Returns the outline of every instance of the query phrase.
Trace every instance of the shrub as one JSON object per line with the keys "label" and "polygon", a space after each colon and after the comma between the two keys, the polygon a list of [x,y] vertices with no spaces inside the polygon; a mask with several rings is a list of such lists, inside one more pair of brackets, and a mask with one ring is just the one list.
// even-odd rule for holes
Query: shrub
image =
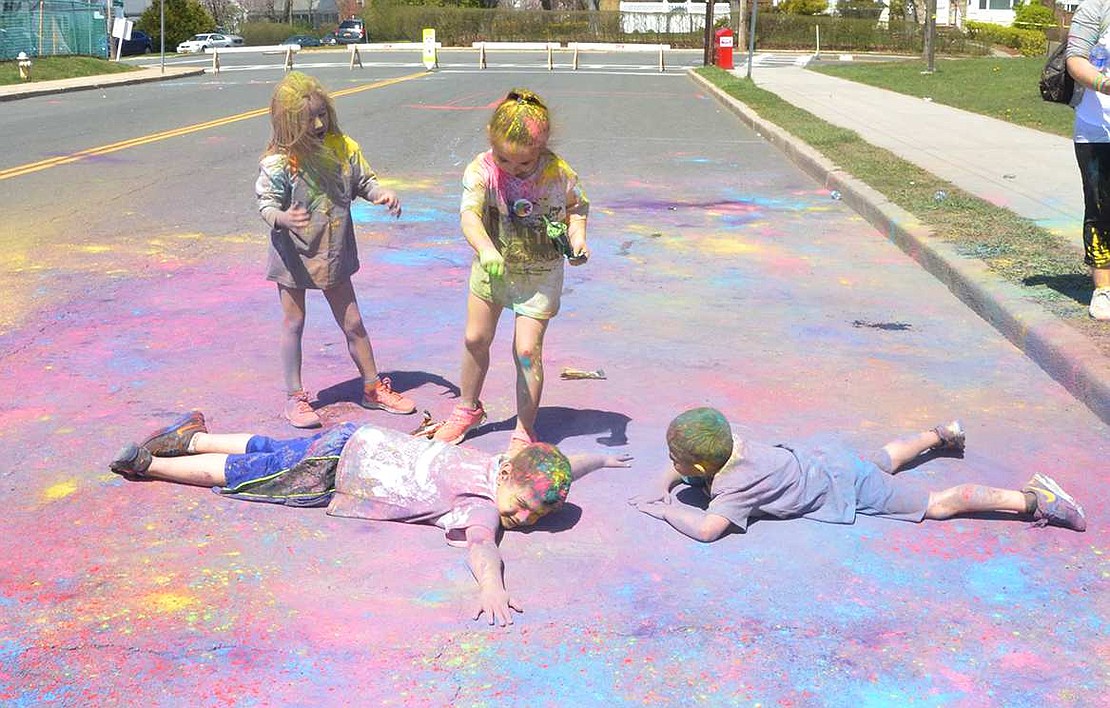
{"label": "shrub", "polygon": [[[167,51],[173,51],[178,44],[197,34],[211,31],[215,23],[208,11],[196,0],[164,0],[164,12],[166,32],[165,44]],[[149,35],[154,46],[160,46],[160,34],[161,18],[160,3],[153,3],[141,14],[137,27]]]}
{"label": "shrub", "polygon": [[826,0],[783,0],[778,6],[778,11],[788,14],[810,16],[822,14],[829,8]]}
{"label": "shrub", "polygon": [[1058,23],[1054,13],[1051,9],[1034,0],[1030,2],[1021,2],[1015,5],[1015,18],[1012,26],[1022,29],[1044,30],[1050,28],[1056,27]]}
{"label": "shrub", "polygon": [[1044,31],[1040,30],[1023,29],[973,21],[966,21],[965,26],[971,38],[982,41],[1018,49],[1023,56],[1041,56],[1045,54],[1047,49],[1047,42]]}
{"label": "shrub", "polygon": [[289,24],[267,21],[251,22],[242,25],[240,32],[245,44],[256,46],[276,45],[291,35],[296,34],[307,34],[315,36],[315,32],[305,24]]}

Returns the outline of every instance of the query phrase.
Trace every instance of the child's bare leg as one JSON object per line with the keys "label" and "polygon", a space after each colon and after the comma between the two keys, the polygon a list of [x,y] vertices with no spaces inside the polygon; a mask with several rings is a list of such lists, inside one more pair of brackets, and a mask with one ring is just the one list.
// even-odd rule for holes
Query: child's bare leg
{"label": "child's bare leg", "polygon": [[495,334],[502,308],[495,304],[482,299],[470,292],[468,299],[463,358],[460,377],[461,397],[458,405],[472,409],[478,408],[481,393],[490,363],[490,350]]}
{"label": "child's bare leg", "polygon": [[543,340],[549,320],[540,320],[518,315],[515,319],[514,351],[517,374],[517,430],[524,432],[531,438],[535,438],[533,431],[543,387],[543,369],[542,356]]}
{"label": "child's bare leg", "polygon": [[330,306],[333,316],[345,335],[349,353],[363,380],[364,386],[375,384],[378,378],[378,372],[372,348],[357,302],[357,298],[351,281],[349,279],[343,283],[324,291],[324,295]]}
{"label": "child's bare leg", "polygon": [[305,321],[305,290],[290,288],[279,284],[278,288],[283,316],[280,340],[280,352],[286,393],[290,394],[304,390],[301,378],[302,360],[302,340]]}
{"label": "child's bare leg", "polygon": [[943,449],[963,451],[965,442],[965,436],[963,428],[959,421],[951,421],[912,437],[892,441],[883,446],[883,451],[889,455],[891,462],[890,474],[895,474],[903,466],[927,450],[936,449]]}
{"label": "child's bare leg", "polygon": [[[977,484],[963,484],[937,492],[930,493],[926,516],[930,519],[947,519],[960,514],[997,511],[1019,513],[1031,512],[1030,499],[1026,492],[989,487]],[[1035,507],[1035,496],[1031,502]]]}
{"label": "child's bare leg", "polygon": [[193,435],[190,445],[191,451],[198,454],[209,453],[241,454],[246,452],[248,442],[253,436],[249,434],[216,434],[199,432]]}
{"label": "child's bare leg", "polygon": [[941,438],[933,431],[927,431],[911,437],[895,440],[888,443],[881,448],[891,457],[891,474],[895,473],[904,465],[924,452],[941,444]]}
{"label": "child's bare leg", "polygon": [[226,483],[225,472],[226,454],[208,453],[178,457],[154,457],[144,476],[162,480],[201,486],[222,486]]}

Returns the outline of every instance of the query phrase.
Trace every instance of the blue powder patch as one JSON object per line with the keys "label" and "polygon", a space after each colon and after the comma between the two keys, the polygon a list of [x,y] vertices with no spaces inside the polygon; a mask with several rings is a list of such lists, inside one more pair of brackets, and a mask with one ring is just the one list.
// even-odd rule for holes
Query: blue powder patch
{"label": "blue powder patch", "polygon": [[1030,587],[1023,571],[1023,561],[1015,558],[999,556],[994,558],[967,563],[961,572],[953,572],[952,577],[963,577],[970,594],[987,602],[1009,606],[1014,604],[1017,596],[1021,596],[1025,601],[1032,602],[1039,599],[1049,600],[1048,594],[1041,590]]}

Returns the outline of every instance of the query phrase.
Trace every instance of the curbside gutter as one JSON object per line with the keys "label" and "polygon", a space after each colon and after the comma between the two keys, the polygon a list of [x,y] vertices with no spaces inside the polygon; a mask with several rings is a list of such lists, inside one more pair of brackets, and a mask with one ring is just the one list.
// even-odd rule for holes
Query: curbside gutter
{"label": "curbside gutter", "polygon": [[759,117],[752,109],[715,86],[692,69],[687,69],[688,75],[770,143],[779,149],[804,172],[830,190],[839,190],[843,201],[944,284],[958,298],[997,330],[1104,422],[1110,425],[1110,359],[1104,355],[1086,338],[1040,306],[1027,300],[1020,289],[993,274],[983,262],[962,256],[952,245],[935,238],[932,229],[922,224],[913,214],[894,204],[876,190],[839,168],[818,151],[778,126]]}
{"label": "curbside gutter", "polygon": [[29,84],[15,84],[0,86],[0,102],[53,94],[167,80],[197,75],[205,73],[205,68],[166,67],[164,74],[160,68],[145,68],[130,72],[36,82]]}

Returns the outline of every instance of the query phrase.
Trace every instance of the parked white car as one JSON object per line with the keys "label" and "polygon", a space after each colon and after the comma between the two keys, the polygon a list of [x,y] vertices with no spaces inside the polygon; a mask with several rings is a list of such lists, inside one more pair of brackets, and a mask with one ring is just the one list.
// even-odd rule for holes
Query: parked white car
{"label": "parked white car", "polygon": [[243,38],[233,35],[228,35],[216,33],[195,34],[192,38],[179,44],[175,50],[179,53],[187,53],[202,52],[210,48],[239,46],[243,44]]}

